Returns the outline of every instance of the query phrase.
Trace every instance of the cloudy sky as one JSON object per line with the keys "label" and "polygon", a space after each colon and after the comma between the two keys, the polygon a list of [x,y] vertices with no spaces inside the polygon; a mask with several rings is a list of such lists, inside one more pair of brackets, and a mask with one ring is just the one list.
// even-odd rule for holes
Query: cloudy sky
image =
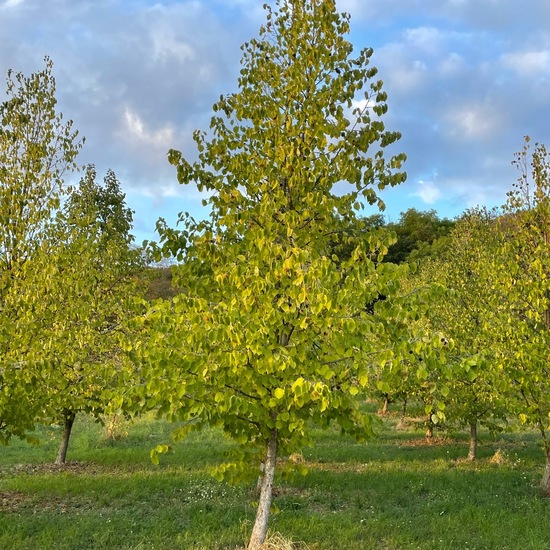
{"label": "cloudy sky", "polygon": [[[180,210],[201,216],[200,197],[194,188],[178,186],[173,168],[165,160],[168,148],[180,149],[188,159],[194,157],[192,130],[208,127],[213,102],[236,89],[242,43],[253,37],[264,20],[263,0],[0,0],[0,73],[4,76],[9,68],[27,73],[42,69],[45,54],[53,58],[60,109],[87,139],[80,163],[94,163],[102,176],[108,168],[114,169],[122,183],[129,204],[135,211],[135,234],[138,240],[155,238],[154,224],[161,215],[173,226]],[[441,216],[454,217],[474,204],[500,205],[518,174],[511,165],[514,153],[522,148],[524,134],[550,147],[550,0],[337,0],[338,10],[351,13],[351,40],[358,50],[364,46],[374,47],[373,65],[377,66],[389,97],[386,126],[404,134],[399,146],[407,155],[408,182],[385,194],[388,220],[396,220],[406,208],[435,209]]]}

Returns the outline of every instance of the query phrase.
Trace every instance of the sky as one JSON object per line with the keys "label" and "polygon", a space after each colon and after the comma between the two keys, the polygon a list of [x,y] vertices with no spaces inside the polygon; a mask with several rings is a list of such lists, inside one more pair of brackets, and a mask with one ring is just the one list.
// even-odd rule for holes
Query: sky
{"label": "sky", "polygon": [[[200,218],[208,214],[201,206],[201,196],[193,186],[180,186],[166,155],[169,148],[179,149],[188,160],[196,157],[192,131],[208,128],[214,102],[222,95],[236,91],[241,55],[240,45],[256,35],[265,18],[262,0],[0,0],[0,75],[6,75],[9,68],[29,74],[44,68],[44,55],[53,59],[59,109],[87,139],[79,158],[80,164],[94,163],[101,178],[110,167],[118,175],[129,206],[134,210],[134,233],[137,242],[156,239],[155,223],[162,216],[173,227],[181,210]],[[406,183],[384,192],[386,221],[398,221],[400,213],[410,208],[436,211],[440,217],[452,218],[475,205],[500,206],[519,175],[511,163],[515,152],[522,150],[524,136],[550,147],[550,0],[337,0],[337,9],[351,14],[350,40],[357,52],[364,47],[374,47],[373,62],[389,96],[385,127],[402,133],[399,149],[408,155]],[[0,81],[0,99],[6,88]]]}

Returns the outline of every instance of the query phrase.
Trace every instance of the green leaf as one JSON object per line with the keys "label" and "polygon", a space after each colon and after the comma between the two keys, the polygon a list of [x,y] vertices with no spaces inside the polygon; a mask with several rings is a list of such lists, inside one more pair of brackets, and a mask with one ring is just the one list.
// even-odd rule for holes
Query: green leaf
{"label": "green leaf", "polygon": [[284,389],[282,388],[276,388],[274,391],[274,395],[276,399],[281,399],[284,397],[285,393]]}

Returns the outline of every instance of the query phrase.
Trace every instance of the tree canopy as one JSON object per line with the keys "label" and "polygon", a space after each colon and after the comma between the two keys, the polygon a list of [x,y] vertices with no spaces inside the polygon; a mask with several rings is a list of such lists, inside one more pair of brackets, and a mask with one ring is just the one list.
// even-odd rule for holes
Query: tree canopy
{"label": "tree canopy", "polygon": [[72,423],[77,412],[86,411],[97,417],[104,411],[112,395],[131,380],[133,371],[120,347],[121,331],[134,308],[133,303],[146,289],[140,281],[141,252],[132,246],[133,237],[131,233],[133,213],[125,204],[119,181],[113,171],[108,171],[102,185],[98,182],[95,168],[89,165],[79,184],[70,194],[56,217],[54,228],[50,237],[52,242],[50,255],[37,265],[37,292],[41,297],[43,314],[49,316],[49,322],[40,335],[48,344],[43,357],[52,364],[43,389],[49,393],[45,419],[64,424],[65,434],[57,461],[64,462]]}
{"label": "tree canopy", "polygon": [[453,221],[446,218],[440,218],[437,214],[435,210],[424,211],[420,211],[414,208],[410,208],[402,213],[398,221],[387,224],[388,229],[395,231],[397,239],[395,243],[390,246],[388,253],[385,257],[385,261],[399,264],[409,259],[417,259],[425,255],[430,255],[430,245],[449,234],[454,225]]}
{"label": "tree canopy", "polygon": [[[119,182],[112,170],[107,173],[103,186],[97,183],[95,169],[90,165],[77,188],[64,181],[77,167],[76,158],[81,145],[70,121],[65,123],[56,109],[55,86],[51,60],[47,57],[45,69],[27,77],[20,73],[8,72],[7,89],[8,99],[0,106],[0,272],[0,440],[5,443],[13,436],[26,437],[37,422],[71,424],[76,412],[84,410],[99,414],[110,400],[107,391],[123,385],[122,375],[132,372],[118,345],[120,328],[133,300],[139,295],[136,279],[141,254],[132,247],[131,225],[132,213],[125,205]],[[64,452],[57,458],[64,462]]]}
{"label": "tree canopy", "polygon": [[8,98],[0,106],[0,223],[2,227],[0,234],[0,433],[0,440],[7,442],[12,435],[23,436],[33,428],[35,415],[41,410],[41,394],[35,390],[42,385],[41,368],[36,352],[42,348],[42,342],[36,336],[47,321],[33,314],[33,308],[38,304],[37,296],[26,292],[30,273],[51,250],[44,236],[50,232],[54,216],[67,190],[64,186],[64,176],[76,168],[75,160],[82,143],[78,140],[71,121],[64,122],[61,114],[56,111],[55,80],[52,74],[52,61],[46,57],[44,69],[29,76],[19,73],[8,72],[6,93]]}
{"label": "tree canopy", "polygon": [[[397,292],[400,269],[380,262],[392,241],[387,231],[379,228],[357,232],[349,229],[363,203],[384,205],[377,191],[404,181],[403,153],[386,158],[384,150],[399,139],[399,133],[387,130],[381,118],[387,110],[386,95],[371,63],[372,49],[363,49],[353,58],[351,45],[344,37],[349,31],[349,16],[337,12],[333,1],[277,1],[274,10],[267,6],[267,21],[256,38],[244,45],[238,92],[219,98],[209,132],[194,132],[199,159],[190,163],[176,149],[168,152],[181,184],[196,184],[212,213],[208,220],[196,221],[184,213],[180,217],[181,229],[173,229],[160,222],[161,250],[182,262],[173,270],[176,284],[186,290],[170,302],[156,303],[143,320],[145,340],[133,350],[136,359],[144,365],[146,382],[141,399],[167,416],[189,422],[175,437],[206,424],[219,426],[241,446],[233,461],[218,468],[218,476],[242,472],[247,468],[262,476],[258,513],[249,548],[257,548],[265,537],[276,458],[298,449],[310,441],[308,423],[312,420],[324,426],[334,420],[347,432],[363,438],[372,432],[371,419],[360,413],[355,396],[376,364],[385,362],[401,341],[399,331],[407,329],[398,306],[388,298],[374,313],[366,307],[383,294],[389,298]],[[352,248],[348,258],[339,258],[335,251],[339,243]]]}

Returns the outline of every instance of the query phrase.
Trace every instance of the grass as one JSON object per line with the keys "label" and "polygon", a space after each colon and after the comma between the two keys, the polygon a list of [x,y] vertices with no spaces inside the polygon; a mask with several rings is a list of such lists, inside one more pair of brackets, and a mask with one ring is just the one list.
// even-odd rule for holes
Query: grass
{"label": "grass", "polygon": [[[315,445],[294,459],[306,464],[309,473],[289,479],[277,479],[274,502],[280,511],[272,516],[269,550],[315,550],[334,549],[363,550],[550,549],[550,534],[547,521],[550,511],[550,500],[541,496],[538,486],[544,463],[535,432],[505,433],[494,438],[483,433],[478,462],[465,462],[469,442],[463,434],[445,434],[433,445],[424,445],[422,432],[412,426],[398,429],[391,414],[385,421],[380,438],[360,445],[334,431],[314,431]],[[41,428],[38,433],[43,443],[38,447],[15,441],[3,449],[0,459],[0,548],[7,550],[167,549],[214,550],[242,548],[255,515],[250,486],[232,486],[214,481],[207,471],[222,461],[230,444],[217,430],[205,431],[175,445],[172,453],[162,457],[159,467],[150,463],[149,452],[154,445],[167,441],[173,426],[147,417],[132,424],[122,441],[106,440],[101,427],[84,416],[77,418],[67,467],[52,467],[61,429]]]}

